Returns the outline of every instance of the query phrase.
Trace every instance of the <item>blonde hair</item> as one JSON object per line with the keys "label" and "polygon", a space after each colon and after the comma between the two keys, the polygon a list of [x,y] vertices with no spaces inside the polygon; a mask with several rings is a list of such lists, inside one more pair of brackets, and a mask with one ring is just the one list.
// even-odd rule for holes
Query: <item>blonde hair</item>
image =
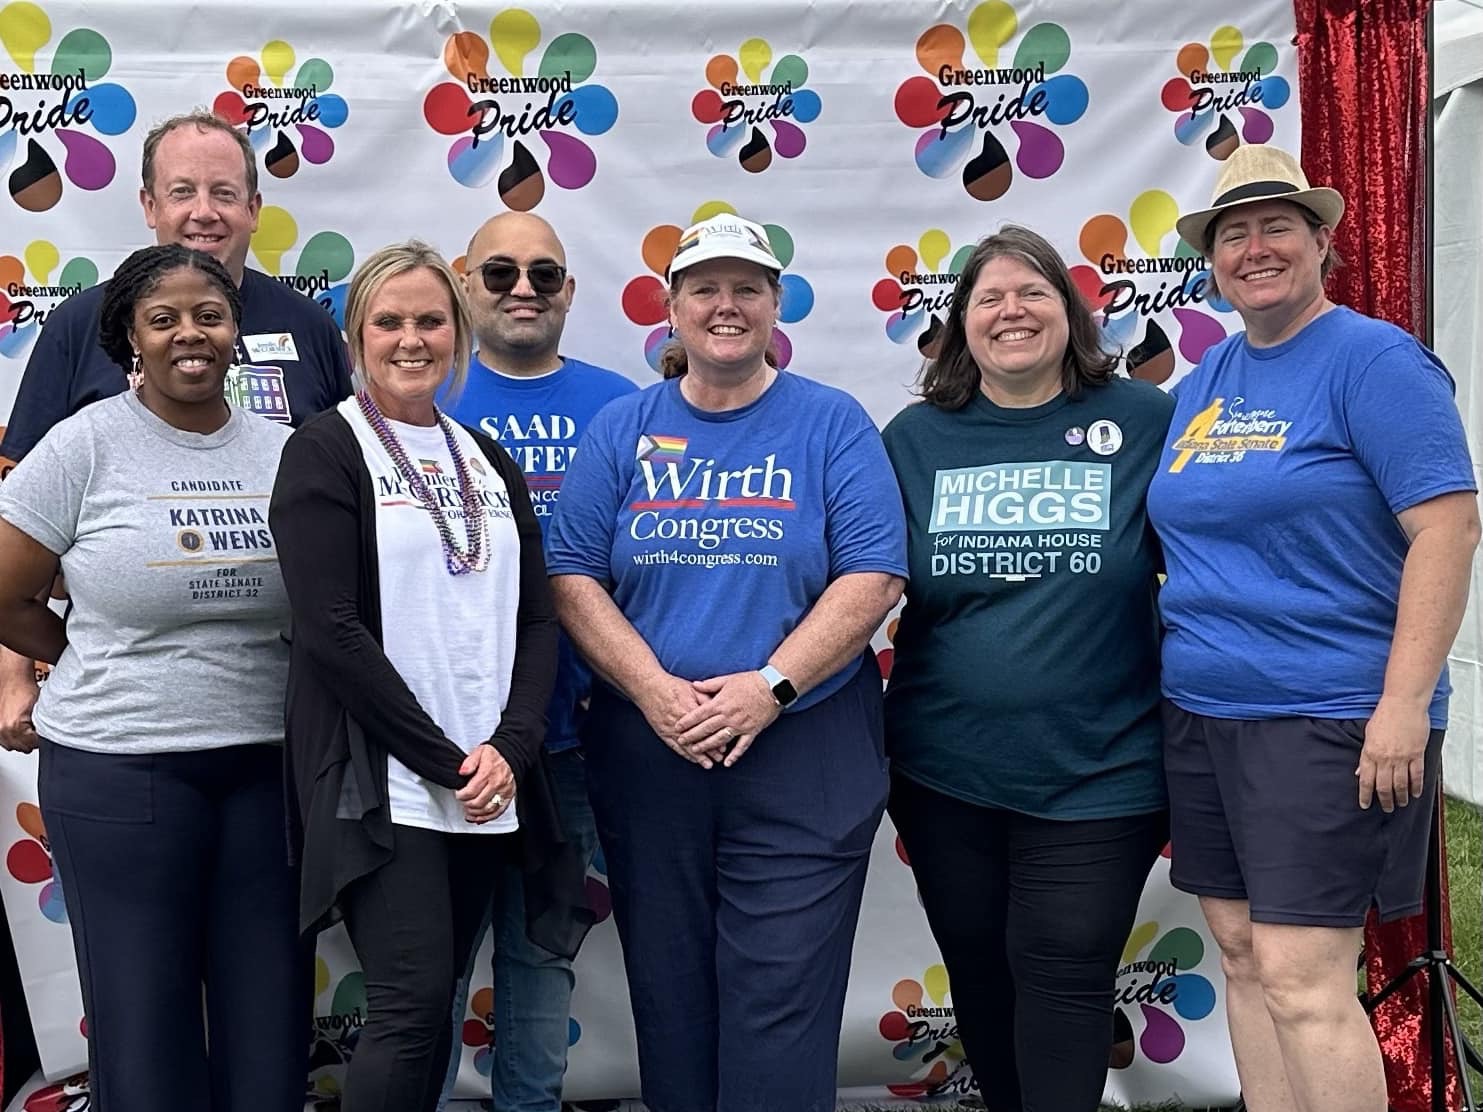
{"label": "blonde hair", "polygon": [[417,269],[430,269],[442,280],[449,294],[453,311],[454,345],[452,372],[443,395],[450,406],[456,400],[464,387],[472,353],[472,321],[462,281],[436,249],[422,241],[414,239],[381,248],[365,259],[352,276],[347,296],[345,315],[347,339],[358,385],[365,386],[363,329],[372,299],[387,280]]}

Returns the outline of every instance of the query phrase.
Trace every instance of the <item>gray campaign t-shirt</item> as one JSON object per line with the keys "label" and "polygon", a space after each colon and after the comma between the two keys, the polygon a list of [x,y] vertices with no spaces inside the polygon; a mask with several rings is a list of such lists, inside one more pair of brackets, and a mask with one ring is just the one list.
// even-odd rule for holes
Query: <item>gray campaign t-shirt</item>
{"label": "gray campaign t-shirt", "polygon": [[205,435],[176,430],[149,411],[131,391],[89,406],[54,427],[0,485],[0,516],[59,556],[72,604],[67,621],[68,643],[42,690],[32,717],[38,735],[58,744],[96,752],[139,753],[197,750],[282,740],[288,650],[280,635],[288,626],[288,603],[268,522],[268,502],[288,428],[234,409],[222,429]]}

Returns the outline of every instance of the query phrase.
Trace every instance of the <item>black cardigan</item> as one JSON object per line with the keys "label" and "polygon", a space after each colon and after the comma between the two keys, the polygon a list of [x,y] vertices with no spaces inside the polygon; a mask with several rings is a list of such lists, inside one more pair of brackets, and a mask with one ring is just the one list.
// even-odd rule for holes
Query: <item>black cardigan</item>
{"label": "black cardigan", "polygon": [[[466,755],[435,725],[382,650],[375,504],[370,475],[354,432],[344,417],[332,409],[307,422],[285,445],[270,505],[270,520],[293,618],[286,710],[286,778],[291,844],[302,862],[300,932],[318,932],[340,917],[339,901],[348,886],[391,860],[393,841],[387,782],[387,754],[393,755],[416,774],[451,790],[467,782],[458,771]],[[505,451],[481,433],[469,430],[506,485],[520,540],[520,591],[515,659],[508,698],[498,729],[488,742],[507,760],[516,779],[528,936],[547,950],[572,958],[594,917],[585,905],[584,862],[564,837],[544,761],[545,710],[556,669],[557,627],[541,551],[541,535],[522,473]]]}

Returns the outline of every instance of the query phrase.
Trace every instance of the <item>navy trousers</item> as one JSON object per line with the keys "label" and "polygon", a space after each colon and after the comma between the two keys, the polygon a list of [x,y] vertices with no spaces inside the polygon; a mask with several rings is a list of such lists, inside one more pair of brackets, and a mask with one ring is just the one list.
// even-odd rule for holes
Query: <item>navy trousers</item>
{"label": "navy trousers", "polygon": [[298,876],[287,860],[281,749],[266,745],[150,755],[100,754],[42,742],[39,769],[39,802],[61,879],[76,950],[88,1027],[92,1104],[100,1112],[157,1112],[186,1103],[215,1112],[301,1112],[305,1096],[312,996],[312,949],[297,936]]}
{"label": "navy trousers", "polygon": [[839,1035],[851,953],[871,845],[884,810],[888,781],[883,750],[880,674],[870,653],[843,689],[804,711],[783,715],[757,738],[735,767],[706,770],[675,755],[657,738],[636,706],[597,683],[584,742],[592,804],[605,856],[634,1014],[643,1099],[651,1112],[833,1112],[835,1100]]}

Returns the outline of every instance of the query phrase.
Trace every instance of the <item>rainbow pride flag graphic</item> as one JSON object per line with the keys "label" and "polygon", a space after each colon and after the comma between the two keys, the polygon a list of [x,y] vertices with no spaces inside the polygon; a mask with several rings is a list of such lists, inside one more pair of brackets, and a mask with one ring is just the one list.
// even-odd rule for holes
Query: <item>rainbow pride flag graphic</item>
{"label": "rainbow pride flag graphic", "polygon": [[680,464],[684,462],[688,446],[688,438],[684,437],[655,434],[642,434],[638,440],[636,458],[658,464]]}

